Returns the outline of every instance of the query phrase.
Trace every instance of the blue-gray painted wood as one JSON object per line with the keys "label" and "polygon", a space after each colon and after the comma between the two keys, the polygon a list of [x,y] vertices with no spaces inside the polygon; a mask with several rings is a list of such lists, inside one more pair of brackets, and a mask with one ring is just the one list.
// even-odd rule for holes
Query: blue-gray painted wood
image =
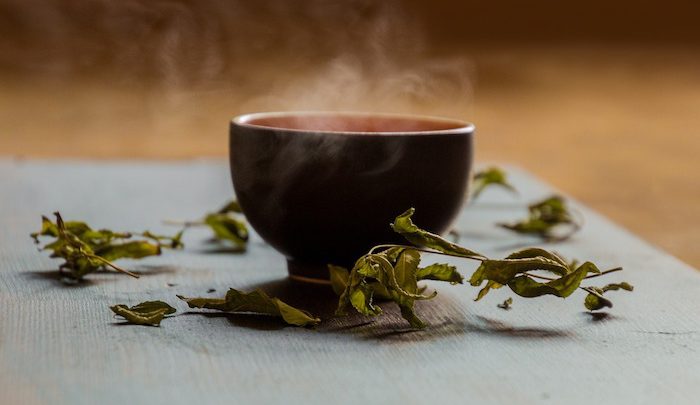
{"label": "blue-gray painted wood", "polygon": [[[495,305],[512,295],[504,288],[474,304],[475,288],[435,284],[441,293],[435,300],[416,304],[419,311],[432,325],[425,331],[410,332],[391,305],[383,305],[388,315],[370,322],[360,317],[328,320],[315,330],[287,327],[259,317],[192,314],[174,295],[220,296],[230,287],[245,289],[260,286],[325,315],[332,311],[333,298],[320,291],[303,291],[285,282],[284,260],[254,235],[248,254],[211,253],[206,230],[195,230],[186,236],[186,249],[137,262],[123,261],[119,263],[144,275],[138,280],[114,273],[91,275],[83,285],[66,287],[53,277],[58,262],[36,248],[27,235],[40,226],[40,215],[59,209],[67,219],[85,219],[95,226],[137,230],[144,226],[157,231],[173,231],[159,222],[163,219],[193,219],[228,199],[232,193],[226,166],[222,161],[163,162],[53,162],[0,160],[0,404],[246,403],[393,403],[562,404],[698,404],[700,393],[700,273],[578,204],[587,221],[582,231],[569,242],[549,246],[570,257],[593,260],[603,267],[624,266],[626,270],[599,282],[626,280],[635,285],[635,293],[610,293],[616,305],[605,316],[593,317],[583,310],[583,292],[567,298],[515,299],[512,310],[501,310]],[[518,198],[496,189],[484,193],[481,200],[466,209],[455,227],[462,233],[462,243],[495,257],[521,246],[539,244],[537,240],[515,236],[492,225],[524,216],[526,203],[552,193],[552,189],[521,170],[511,169],[513,181],[522,192]],[[133,304],[152,299],[166,300],[178,308],[178,315],[163,321],[162,327],[123,326],[107,307],[117,303]],[[461,261],[459,267],[469,274],[475,264]]]}

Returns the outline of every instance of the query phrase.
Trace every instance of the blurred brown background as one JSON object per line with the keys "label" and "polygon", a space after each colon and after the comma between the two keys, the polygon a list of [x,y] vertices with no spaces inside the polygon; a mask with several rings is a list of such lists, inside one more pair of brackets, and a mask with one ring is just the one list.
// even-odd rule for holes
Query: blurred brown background
{"label": "blurred brown background", "polygon": [[343,109],[410,112],[450,116],[474,121],[478,128],[478,160],[514,163],[523,166],[695,266],[700,268],[700,158],[700,8],[692,2],[606,1],[409,1],[132,1],[36,1],[0,0],[0,155],[59,158],[179,158],[226,155],[227,120],[242,112],[294,109]]}

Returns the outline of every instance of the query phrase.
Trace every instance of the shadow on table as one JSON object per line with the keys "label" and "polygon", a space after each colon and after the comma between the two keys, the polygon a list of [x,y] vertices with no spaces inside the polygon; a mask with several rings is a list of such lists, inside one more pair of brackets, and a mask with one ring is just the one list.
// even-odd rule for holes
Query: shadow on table
{"label": "shadow on table", "polygon": [[[278,298],[286,303],[295,307],[309,312],[315,316],[325,320],[331,318],[334,314],[338,299],[329,286],[303,283],[297,282],[286,278],[262,283],[245,288],[245,291],[252,291],[259,288],[271,297]],[[261,330],[274,330],[289,327],[280,318],[272,316],[247,313],[210,312],[209,310],[200,310],[194,309],[182,315],[197,315],[209,318],[225,318],[234,325]],[[216,297],[223,297],[227,291],[220,291]]]}
{"label": "shadow on table", "polygon": [[608,322],[619,319],[619,317],[611,314],[607,312],[590,312],[586,311],[581,313],[586,316],[589,322],[600,323]]}
{"label": "shadow on table", "polygon": [[205,243],[206,248],[201,248],[196,250],[195,252],[201,254],[242,254],[246,252],[246,247],[234,246],[229,244],[223,243],[215,239],[208,239]]}
{"label": "shadow on table", "polygon": [[46,280],[68,288],[87,287],[99,284],[108,281],[104,279],[89,279],[75,280],[68,277],[63,273],[57,270],[31,270],[20,273],[24,276],[33,280]]}
{"label": "shadow on table", "polygon": [[[261,289],[272,297],[276,297],[295,307],[308,311],[324,320],[319,326],[312,329],[319,333],[341,335],[351,339],[379,340],[403,342],[419,342],[457,335],[476,334],[485,334],[507,338],[531,339],[554,338],[571,338],[573,333],[564,329],[513,326],[502,321],[482,316],[471,316],[466,320],[460,303],[448,297],[439,295],[434,299],[417,303],[417,310],[421,317],[429,326],[423,330],[410,329],[395,304],[390,302],[377,302],[384,312],[380,317],[371,318],[355,313],[342,317],[335,317],[338,298],[328,286],[302,283],[287,279],[280,279],[251,286],[246,290]],[[287,327],[279,318],[261,315],[206,312],[187,312],[186,315],[198,315],[210,318],[225,318],[234,325],[261,330],[275,330]]]}
{"label": "shadow on table", "polygon": [[[26,278],[37,280],[47,280],[56,283],[57,285],[69,288],[83,287],[87,287],[109,282],[114,280],[113,276],[117,275],[120,277],[129,277],[128,275],[113,271],[107,270],[102,270],[91,273],[81,279],[77,280],[70,277],[67,272],[62,272],[56,269],[52,270],[32,270],[21,272]],[[132,271],[134,273],[142,277],[152,276],[164,274],[172,274],[178,271],[175,267],[169,266],[156,266],[149,265],[145,266],[140,266]]]}
{"label": "shadow on table", "polygon": [[283,329],[288,326],[275,317],[264,315],[241,313],[213,312],[201,312],[189,311],[175,316],[198,316],[213,319],[218,319],[222,318],[228,320],[233,326],[244,327],[257,330],[264,331],[278,330]]}

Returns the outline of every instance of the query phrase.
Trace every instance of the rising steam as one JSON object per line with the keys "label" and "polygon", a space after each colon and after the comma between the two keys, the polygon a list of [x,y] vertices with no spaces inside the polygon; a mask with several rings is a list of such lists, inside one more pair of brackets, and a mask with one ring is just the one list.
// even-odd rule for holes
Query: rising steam
{"label": "rising steam", "polygon": [[[33,118],[37,99],[42,100],[44,118],[58,120],[90,152],[114,154],[114,149],[103,145],[95,133],[123,140],[119,147],[131,154],[136,141],[143,156],[183,154],[175,145],[170,153],[162,139],[177,137],[190,145],[186,153],[225,153],[226,122],[234,115],[260,111],[291,110],[344,110],[415,113],[471,119],[472,66],[469,60],[460,56],[440,54],[425,38],[419,20],[397,0],[290,1],[284,0],[149,0],[78,0],[50,1],[0,0],[0,81],[22,87],[18,92],[26,95],[26,116],[8,116],[5,124],[18,136],[47,132]],[[75,121],[65,121],[66,116],[81,117]],[[52,88],[48,99],[45,88]]]}

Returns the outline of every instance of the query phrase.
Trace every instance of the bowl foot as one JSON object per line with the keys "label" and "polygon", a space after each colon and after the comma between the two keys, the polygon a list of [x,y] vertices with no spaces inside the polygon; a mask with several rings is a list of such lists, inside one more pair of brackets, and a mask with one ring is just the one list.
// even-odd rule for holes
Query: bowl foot
{"label": "bowl foot", "polygon": [[330,277],[328,268],[326,264],[308,263],[301,262],[296,260],[288,259],[287,264],[290,279],[297,282],[317,284],[330,285]]}

